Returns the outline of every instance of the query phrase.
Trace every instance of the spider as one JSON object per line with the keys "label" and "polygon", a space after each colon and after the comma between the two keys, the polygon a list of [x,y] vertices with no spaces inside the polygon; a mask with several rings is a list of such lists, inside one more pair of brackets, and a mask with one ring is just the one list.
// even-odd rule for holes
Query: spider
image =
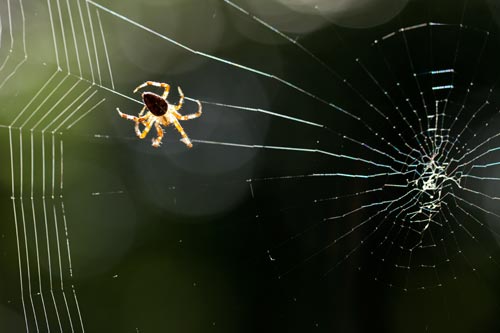
{"label": "spider", "polygon": [[[146,92],[142,93],[142,97],[144,106],[137,117],[123,113],[117,108],[118,113],[121,117],[135,122],[135,132],[140,139],[145,138],[153,125],[155,126],[158,136],[152,140],[152,146],[156,148],[160,146],[163,136],[163,130],[161,125],[167,126],[173,124],[182,137],[181,141],[185,143],[191,149],[193,145],[178,120],[190,120],[201,116],[202,112],[202,107],[200,101],[196,101],[198,105],[198,112],[188,115],[182,115],[177,111],[182,108],[184,100],[184,94],[180,87],[178,87],[180,98],[177,105],[169,104],[166,100],[170,90],[170,84],[162,83],[151,81],[147,81],[135,88],[134,93],[147,86],[154,86],[164,88],[164,92],[161,96],[151,92]],[[140,123],[146,127],[141,132],[139,128]],[[147,108],[148,112],[142,116]]]}

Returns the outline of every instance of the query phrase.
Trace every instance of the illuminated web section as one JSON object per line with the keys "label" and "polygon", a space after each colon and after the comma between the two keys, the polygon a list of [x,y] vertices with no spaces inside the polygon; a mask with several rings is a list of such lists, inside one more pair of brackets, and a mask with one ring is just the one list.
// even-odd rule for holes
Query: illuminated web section
{"label": "illuminated web section", "polygon": [[24,6],[22,1],[8,1],[1,6],[2,12],[0,19],[1,26],[0,29],[0,45],[1,49],[0,56],[0,88],[4,86],[6,83],[26,61],[27,57],[26,46],[26,22],[24,12]]}
{"label": "illuminated web section", "polygon": [[[12,288],[4,293],[8,299],[7,303],[23,316],[22,320],[13,316],[11,329],[29,332],[60,331],[84,332],[84,324],[74,281],[68,215],[65,208],[64,187],[64,134],[100,105],[105,100],[98,97],[98,91],[92,84],[113,86],[113,80],[100,19],[97,12],[90,13],[87,3],[81,1],[73,2],[47,1],[46,25],[38,22],[40,17],[33,3],[26,4],[20,1],[7,1],[1,12],[2,28],[1,32],[2,58],[0,86],[13,97],[2,100],[6,111],[2,113],[2,136],[6,145],[4,152],[4,170],[9,170],[10,192],[13,234],[7,234],[6,239],[14,239],[18,266],[17,282],[7,275]],[[39,36],[44,28],[48,28],[44,36],[52,36],[54,54],[49,55],[43,53],[30,36]],[[34,70],[33,63],[43,65]]]}
{"label": "illuminated web section", "polygon": [[[289,204],[276,213],[275,207],[265,203],[272,195],[257,206],[259,220],[282,215],[293,226],[280,225],[281,231],[272,231],[282,240],[268,250],[269,259],[278,267],[280,279],[303,269],[329,276],[337,267],[350,261],[374,279],[403,290],[441,287],[445,282],[457,279],[458,261],[466,264],[473,273],[477,271],[474,257],[480,253],[496,266],[495,255],[498,237],[498,191],[486,184],[498,181],[498,109],[496,93],[496,77],[484,80],[485,53],[497,49],[496,41],[492,41],[489,32],[459,25],[429,22],[402,28],[373,41],[369,55],[353,59],[358,68],[352,69],[352,78],[341,80],[365,105],[354,116],[358,122],[353,133],[342,131],[341,139],[359,153],[334,153],[328,148],[298,149],[282,147],[277,149],[291,149],[298,152],[326,154],[335,158],[332,171],[248,179],[252,195],[260,203],[258,194],[273,186],[285,187]],[[329,192],[320,188],[330,188],[333,194],[327,196],[307,195],[304,191]],[[333,71],[302,46],[297,45],[336,76]],[[483,237],[494,239],[487,246],[479,240]],[[295,250],[301,259],[290,258],[289,252]],[[462,48],[476,51],[472,54],[461,54]],[[367,170],[363,172],[349,172],[344,170]],[[471,242],[475,248],[468,251]],[[358,134],[365,131],[364,139]],[[350,152],[342,144],[341,149]],[[359,80],[367,80],[371,85]]]}

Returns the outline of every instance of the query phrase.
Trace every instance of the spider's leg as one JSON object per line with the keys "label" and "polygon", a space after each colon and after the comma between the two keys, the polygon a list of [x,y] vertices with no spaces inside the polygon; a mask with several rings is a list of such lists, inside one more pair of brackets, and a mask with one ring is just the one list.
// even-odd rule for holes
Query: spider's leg
{"label": "spider's leg", "polygon": [[162,97],[165,98],[166,98],[170,89],[170,85],[163,83],[152,81],[147,81],[145,82],[134,89],[134,93],[143,88],[147,86],[153,86],[160,87],[165,89],[164,93]]}
{"label": "spider's leg", "polygon": [[[146,122],[147,123],[152,114],[148,111],[145,116],[137,119],[143,119],[141,122],[140,120],[135,122],[135,131],[137,136],[140,137],[141,135],[141,131],[138,124]],[[147,124],[144,125],[147,126]]]}
{"label": "spider's leg", "polygon": [[148,117],[149,119],[150,114],[149,113],[144,116],[140,117],[138,117],[130,115],[123,113],[118,109],[120,108],[116,108],[117,111],[121,117],[135,122],[144,122]]}
{"label": "spider's leg", "polygon": [[165,85],[164,88],[164,92],[161,97],[166,100],[168,96],[170,89],[170,85],[162,83]]}
{"label": "spider's leg", "polygon": [[[140,137],[140,132],[139,125],[140,121],[136,121],[135,124],[135,131],[138,137],[139,135]],[[139,115],[139,117],[141,117],[146,109],[146,106],[144,106],[140,112]],[[144,117],[149,117],[151,115],[149,111]]]}
{"label": "spider's leg", "polygon": [[163,136],[163,131],[159,123],[157,122],[155,122],[155,127],[158,135],[157,138],[153,139],[152,142],[152,146],[156,148],[160,146]]}
{"label": "spider's leg", "polygon": [[150,119],[145,123],[145,127],[143,131],[141,133],[140,131],[136,133],[140,139],[144,139],[146,137],[150,130],[152,126],[155,122],[155,119]]}
{"label": "spider's leg", "polygon": [[190,140],[180,124],[177,119],[173,119],[173,121],[172,121],[174,125],[181,135],[182,137],[181,141],[185,143],[188,147],[188,148],[192,148],[193,145],[192,144]]}
{"label": "spider's leg", "polygon": [[145,104],[144,106],[141,110],[138,116],[141,117],[146,109],[147,108]]}
{"label": "spider's leg", "polygon": [[175,117],[180,120],[188,120],[196,118],[201,116],[202,112],[202,106],[199,100],[195,101],[198,103],[198,110],[196,113],[188,115],[184,115],[184,116],[175,111],[173,112],[172,112]]}
{"label": "spider's leg", "polygon": [[178,110],[182,108],[184,101],[184,97],[185,97],[183,92],[179,86],[178,89],[178,90],[180,97],[179,101],[177,105],[175,105],[175,110]]}

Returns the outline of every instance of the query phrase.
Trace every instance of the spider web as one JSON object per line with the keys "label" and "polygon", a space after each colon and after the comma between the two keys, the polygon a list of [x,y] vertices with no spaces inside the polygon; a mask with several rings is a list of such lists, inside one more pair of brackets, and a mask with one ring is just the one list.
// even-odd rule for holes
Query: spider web
{"label": "spider web", "polygon": [[[226,309],[241,306],[229,288],[245,299],[252,297],[240,291],[242,275],[265,280],[260,284],[271,291],[271,301],[253,304],[279,303],[278,316],[266,315],[278,330],[305,331],[312,327],[339,328],[340,313],[330,318],[331,300],[317,300],[327,287],[344,301],[399,300],[399,296],[381,296],[377,289],[410,295],[407,299],[429,302],[439,295],[438,307],[427,304],[430,313],[437,308],[460,320],[464,330],[476,320],[492,320],[496,301],[481,287],[498,279],[499,179],[498,39],[492,5],[462,2],[437,8],[428,2],[412,3],[395,19],[379,27],[357,31],[337,27],[329,18],[318,16],[324,27],[313,33],[287,33],[254,12],[245,2],[209,1],[197,8],[177,3],[167,5],[51,0],[36,2],[8,0],[1,7],[0,91],[4,111],[0,114],[3,160],[2,184],[4,188],[2,238],[2,329],[9,331],[153,331],[175,329],[206,331],[208,327],[237,332],[248,325],[231,318],[244,311]],[[195,99],[201,100],[205,111],[201,118],[182,123],[195,148],[187,150],[174,130],[169,128],[159,151],[134,136],[132,124],[117,117],[115,107],[131,115],[139,112],[142,103],[130,91],[146,79],[182,86],[189,99],[182,111],[187,114],[196,109]],[[472,302],[485,313],[462,317],[456,289],[465,294],[461,302]],[[426,317],[426,324],[436,328],[445,321]],[[181,320],[185,313],[196,313],[195,320]],[[295,310],[303,315],[301,319],[290,319]],[[264,273],[249,273],[255,266]],[[264,305],[265,312],[272,312],[272,305]],[[177,99],[174,88],[169,100]]]}

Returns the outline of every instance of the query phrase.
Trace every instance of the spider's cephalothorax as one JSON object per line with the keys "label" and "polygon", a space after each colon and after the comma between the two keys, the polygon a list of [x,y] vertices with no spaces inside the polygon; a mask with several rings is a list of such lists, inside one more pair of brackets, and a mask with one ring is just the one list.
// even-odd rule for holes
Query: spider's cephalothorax
{"label": "spider's cephalothorax", "polygon": [[[178,88],[180,99],[177,105],[168,104],[167,99],[170,88],[169,84],[150,81],[148,81],[135,88],[134,93],[140,89],[147,86],[154,86],[164,88],[164,93],[160,96],[154,93],[146,92],[142,94],[144,106],[137,117],[123,113],[117,108],[118,113],[121,117],[135,122],[135,132],[140,139],[144,139],[154,124],[158,136],[153,140],[152,147],[159,147],[163,136],[163,130],[161,125],[166,126],[173,124],[182,136],[181,140],[191,149],[192,143],[180,124],[178,120],[189,120],[201,116],[202,108],[200,101],[196,101],[198,105],[198,111],[193,114],[183,116],[178,111],[182,107],[184,100],[184,95],[180,87]],[[139,128],[139,123],[145,126],[142,132]],[[142,116],[147,108],[148,112]]]}
{"label": "spider's cephalothorax", "polygon": [[156,117],[162,116],[167,113],[169,105],[167,101],[160,96],[156,94],[150,92],[146,92],[142,94],[142,98],[147,108],[153,115],[158,116]]}

